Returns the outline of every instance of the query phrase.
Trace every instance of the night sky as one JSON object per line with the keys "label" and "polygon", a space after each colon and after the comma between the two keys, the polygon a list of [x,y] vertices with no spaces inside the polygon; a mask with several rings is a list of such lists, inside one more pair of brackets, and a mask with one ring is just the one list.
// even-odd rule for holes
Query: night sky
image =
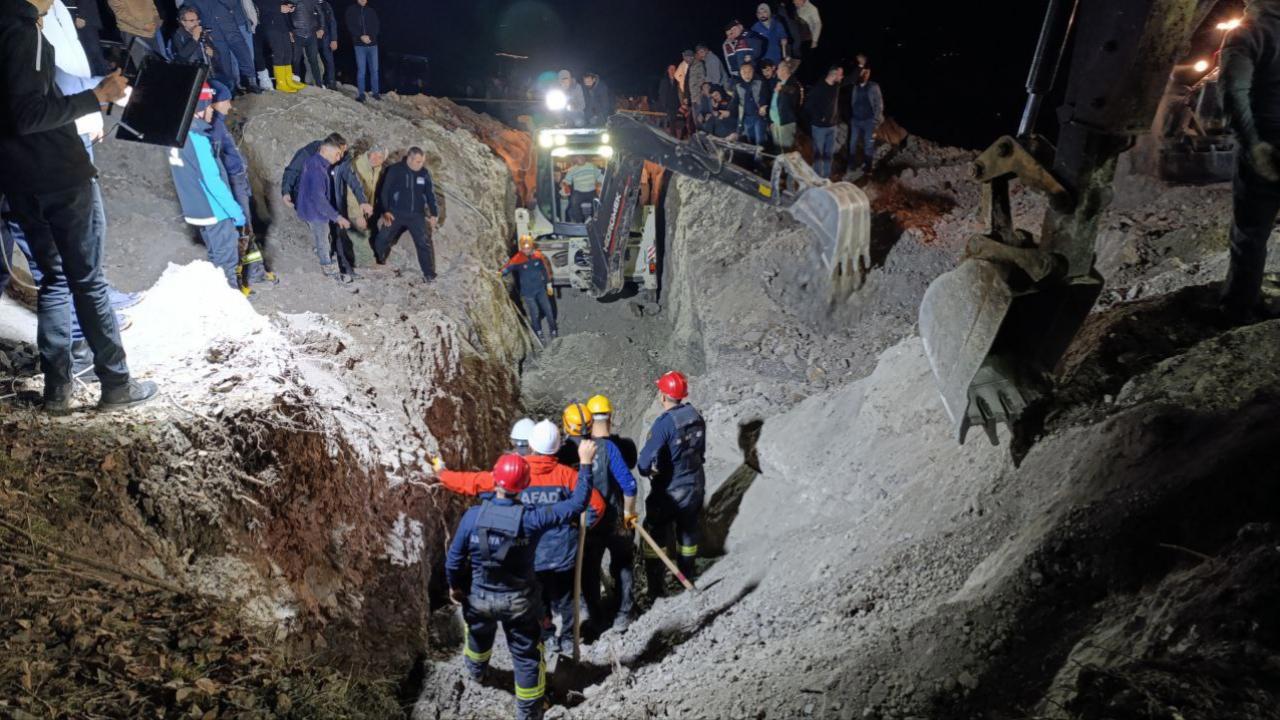
{"label": "night sky", "polygon": [[[667,64],[679,63],[679,52],[702,41],[717,49],[727,20],[736,18],[753,24],[756,1],[738,0],[370,0],[383,17],[384,73],[393,53],[411,53],[431,58],[431,93],[459,96],[468,83],[479,89],[487,76],[499,70],[496,51],[531,56],[519,65],[534,73],[568,67],[577,74],[590,70],[599,73],[616,93],[653,95]],[[850,60],[858,51],[868,53],[886,98],[888,112],[912,132],[947,143],[976,148],[1015,128],[1023,101],[1023,86],[1047,0],[985,0],[978,2],[887,0],[813,0],[824,16],[823,44],[829,52]],[[335,0],[340,14],[352,0]]]}

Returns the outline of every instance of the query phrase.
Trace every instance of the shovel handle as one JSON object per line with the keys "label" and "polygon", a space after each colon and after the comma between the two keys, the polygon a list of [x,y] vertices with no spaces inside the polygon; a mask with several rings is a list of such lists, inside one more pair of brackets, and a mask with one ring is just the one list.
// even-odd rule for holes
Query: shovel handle
{"label": "shovel handle", "polygon": [[677,565],[673,562],[645,529],[641,525],[637,524],[636,529],[642,538],[658,556],[672,573],[682,584],[687,590],[696,591],[697,589],[694,585],[679,569]]}
{"label": "shovel handle", "polygon": [[582,580],[586,534],[587,514],[585,511],[580,515],[579,522],[578,543],[575,564],[574,587],[574,646],[573,659],[576,664],[580,659],[581,631],[581,602]]}

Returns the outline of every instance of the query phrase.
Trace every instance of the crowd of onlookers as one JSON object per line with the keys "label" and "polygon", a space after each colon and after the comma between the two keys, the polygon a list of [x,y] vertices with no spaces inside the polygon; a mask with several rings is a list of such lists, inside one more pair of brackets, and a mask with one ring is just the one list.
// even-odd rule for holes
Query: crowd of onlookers
{"label": "crowd of onlookers", "polygon": [[[785,0],[774,5],[759,3],[754,24],[749,27],[735,18],[724,27],[724,40],[718,51],[703,43],[682,53],[681,63],[669,65],[658,87],[658,110],[666,115],[666,127],[679,139],[700,132],[777,152],[795,151],[801,126],[806,127],[813,144],[814,166],[820,176],[831,177],[838,126],[848,118],[851,169],[860,154],[862,171],[871,172],[875,158],[875,135],[884,119],[884,100],[878,84],[872,80],[867,55],[859,55],[850,76],[842,65],[830,62],[821,41],[823,29],[820,11],[811,0]],[[847,88],[849,107],[847,115],[841,108],[842,90]],[[802,82],[802,76],[814,80],[807,88]]]}

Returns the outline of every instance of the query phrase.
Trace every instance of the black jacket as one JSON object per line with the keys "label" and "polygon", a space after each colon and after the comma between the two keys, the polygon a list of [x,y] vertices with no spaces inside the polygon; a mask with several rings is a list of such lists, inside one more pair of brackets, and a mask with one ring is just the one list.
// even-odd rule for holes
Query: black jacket
{"label": "black jacket", "polygon": [[[347,156],[329,169],[330,181],[330,199],[334,207],[341,210],[346,207],[346,197],[349,188],[361,204],[370,202],[364,192],[363,186],[355,172],[351,158]],[[281,194],[287,194],[296,201],[303,168],[307,160],[318,152],[323,141],[316,140],[297,150],[283,173],[281,184]]]}
{"label": "black jacket", "polygon": [[98,110],[98,102],[91,89],[65,98],[54,82],[54,51],[37,26],[37,9],[25,0],[0,0],[0,193],[40,194],[70,189],[95,177],[96,171],[75,129],[74,119]]}
{"label": "black jacket", "polygon": [[193,64],[209,64],[210,59],[204,50],[209,37],[207,31],[202,34],[199,40],[195,39],[184,27],[179,26],[172,35],[171,44],[174,59]]}
{"label": "black jacket", "polygon": [[379,19],[375,10],[369,5],[362,6],[357,3],[352,5],[346,10],[345,17],[346,26],[352,38],[353,44],[358,46],[366,44],[361,41],[361,36],[368,35],[371,41],[368,45],[372,46],[377,45],[380,28]]}
{"label": "black jacket", "polygon": [[1233,127],[1242,143],[1248,148],[1260,141],[1280,143],[1280,10],[1260,3],[1258,9],[1250,14],[1248,21],[1229,35],[1222,54],[1224,102],[1231,117]]}
{"label": "black jacket", "polygon": [[839,124],[839,103],[840,85],[830,85],[823,80],[813,86],[809,91],[805,106],[806,112],[810,119],[812,125],[819,127],[833,127]]}
{"label": "black jacket", "polygon": [[800,86],[793,77],[788,83],[776,85],[777,105],[780,125],[786,125],[799,122],[802,91]]}
{"label": "black jacket", "polygon": [[613,113],[613,108],[608,87],[603,81],[597,78],[594,85],[590,87],[583,85],[585,100],[585,113],[587,127],[604,127],[608,119]]}
{"label": "black jacket", "polygon": [[385,172],[380,185],[380,209],[385,212],[391,212],[397,219],[403,216],[422,216],[428,208],[430,216],[438,216],[438,209],[431,176],[425,166],[419,171],[415,172],[403,161],[393,165]]}
{"label": "black jacket", "polygon": [[84,20],[86,24],[86,29],[92,29],[101,30],[103,26],[97,0],[68,0],[65,4],[72,17]]}

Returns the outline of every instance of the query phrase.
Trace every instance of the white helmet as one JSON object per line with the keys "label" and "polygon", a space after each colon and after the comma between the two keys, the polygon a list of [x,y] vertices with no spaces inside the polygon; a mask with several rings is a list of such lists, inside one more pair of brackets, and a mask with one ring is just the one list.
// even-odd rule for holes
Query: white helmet
{"label": "white helmet", "polygon": [[535,425],[530,435],[529,444],[534,453],[541,455],[554,455],[560,447],[560,433],[555,424],[548,420],[543,420]]}
{"label": "white helmet", "polygon": [[535,422],[531,419],[526,417],[519,420],[512,426],[510,433],[510,440],[516,444],[528,444],[532,432],[535,426]]}

